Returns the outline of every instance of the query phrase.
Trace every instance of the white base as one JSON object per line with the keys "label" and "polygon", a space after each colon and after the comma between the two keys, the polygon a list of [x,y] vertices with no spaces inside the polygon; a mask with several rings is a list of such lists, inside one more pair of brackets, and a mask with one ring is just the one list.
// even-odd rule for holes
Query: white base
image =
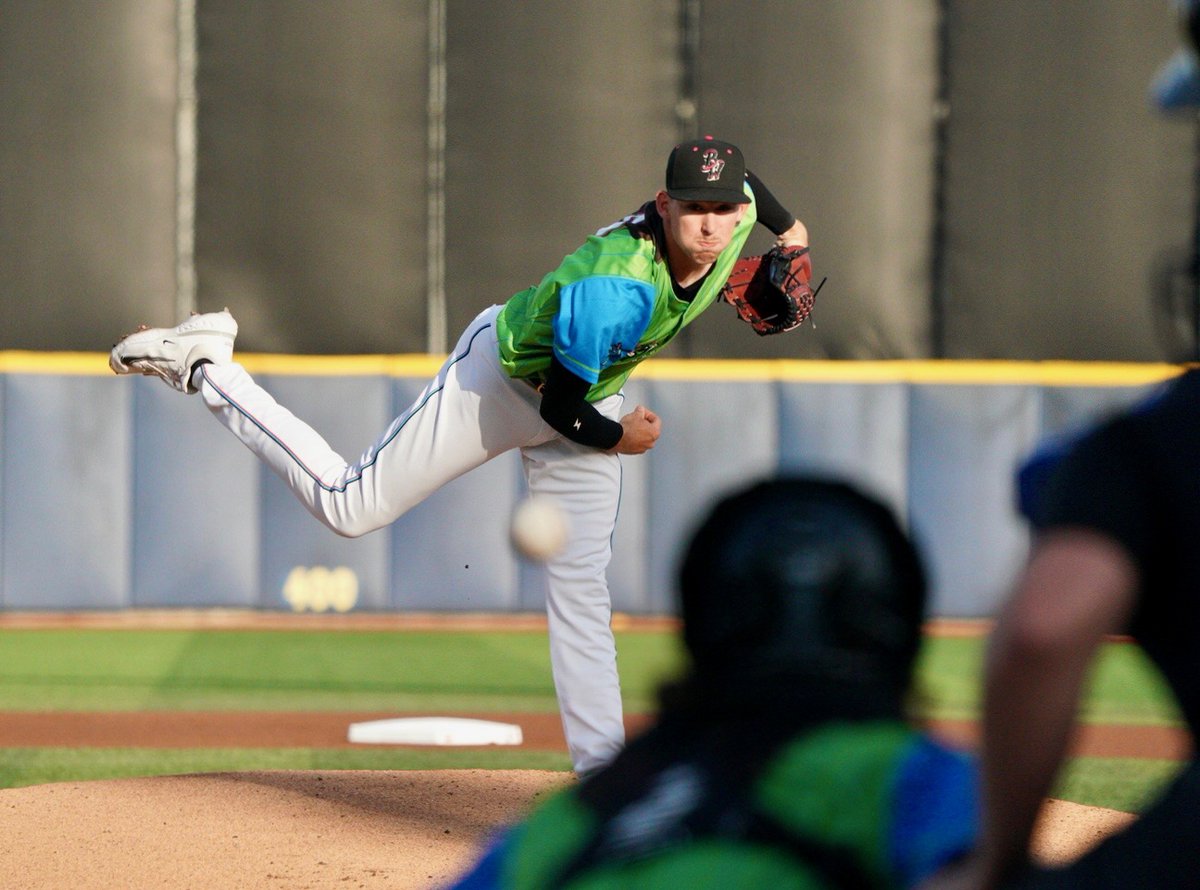
{"label": "white base", "polygon": [[385,719],[350,724],[347,738],[351,743],[371,744],[467,746],[472,745],[520,745],[523,739],[522,730],[518,725],[466,718],[435,717]]}

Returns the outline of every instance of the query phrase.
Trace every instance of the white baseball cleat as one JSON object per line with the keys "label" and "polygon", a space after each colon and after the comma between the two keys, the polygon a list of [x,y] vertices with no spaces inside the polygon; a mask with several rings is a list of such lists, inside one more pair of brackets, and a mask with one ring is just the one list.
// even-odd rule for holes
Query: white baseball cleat
{"label": "white baseball cleat", "polygon": [[140,374],[157,376],[174,388],[189,394],[197,392],[191,381],[192,373],[197,362],[204,360],[219,364],[231,361],[233,345],[238,331],[237,324],[227,309],[220,312],[193,315],[176,327],[166,329],[141,327],[118,342],[110,352],[109,366],[116,374]]}

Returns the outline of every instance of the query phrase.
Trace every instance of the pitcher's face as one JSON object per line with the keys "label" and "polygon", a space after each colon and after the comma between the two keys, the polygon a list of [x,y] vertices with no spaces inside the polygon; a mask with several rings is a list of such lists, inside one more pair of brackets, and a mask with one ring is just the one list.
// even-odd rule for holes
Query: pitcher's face
{"label": "pitcher's face", "polygon": [[692,201],[682,201],[671,198],[664,192],[659,192],[656,198],[656,205],[663,222],[667,236],[690,262],[696,266],[711,265],[732,240],[734,229],[743,216],[748,205],[722,202]]}

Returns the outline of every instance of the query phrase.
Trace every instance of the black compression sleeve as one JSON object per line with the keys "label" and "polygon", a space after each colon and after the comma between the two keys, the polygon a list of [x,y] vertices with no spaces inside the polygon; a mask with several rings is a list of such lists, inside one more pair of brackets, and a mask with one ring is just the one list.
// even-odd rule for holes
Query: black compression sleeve
{"label": "black compression sleeve", "polygon": [[752,171],[746,170],[746,177],[754,194],[758,215],[758,221],[776,235],[781,235],[789,229],[796,221],[794,215],[787,211]]}
{"label": "black compression sleeve", "polygon": [[576,443],[604,450],[612,449],[623,436],[623,428],[620,423],[605,417],[592,405],[585,400],[591,384],[569,370],[553,356],[542,391],[540,415],[555,430]]}

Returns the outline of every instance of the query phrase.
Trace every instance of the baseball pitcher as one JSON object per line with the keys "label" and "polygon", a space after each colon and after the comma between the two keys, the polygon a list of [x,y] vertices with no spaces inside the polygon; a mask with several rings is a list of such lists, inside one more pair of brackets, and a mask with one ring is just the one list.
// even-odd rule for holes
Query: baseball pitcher
{"label": "baseball pitcher", "polygon": [[[199,393],[212,414],[275,472],[314,516],[339,535],[358,536],[387,525],[449,481],[508,450],[519,449],[530,493],[555,499],[567,514],[571,535],[566,547],[547,562],[549,642],[557,696],[574,768],[584,774],[610,761],[625,741],[606,573],[621,481],[619,456],[645,453],[660,438],[661,420],[648,406],[623,407],[622,385],[637,364],[654,354],[718,299],[726,301],[762,335],[795,329],[812,309],[807,231],[747,169],[738,147],[708,137],[676,146],[668,158],[665,187],[633,214],[597,232],[537,284],[483,311],[466,327],[449,357],[418,398],[352,463],[335,452],[317,432],[282,406],[231,357],[238,326],[228,311],[196,315],[172,329],[140,329],[114,346],[109,364],[117,374],[153,374],[184,393]],[[738,259],[756,220],[777,235],[776,247],[763,258]]]}

